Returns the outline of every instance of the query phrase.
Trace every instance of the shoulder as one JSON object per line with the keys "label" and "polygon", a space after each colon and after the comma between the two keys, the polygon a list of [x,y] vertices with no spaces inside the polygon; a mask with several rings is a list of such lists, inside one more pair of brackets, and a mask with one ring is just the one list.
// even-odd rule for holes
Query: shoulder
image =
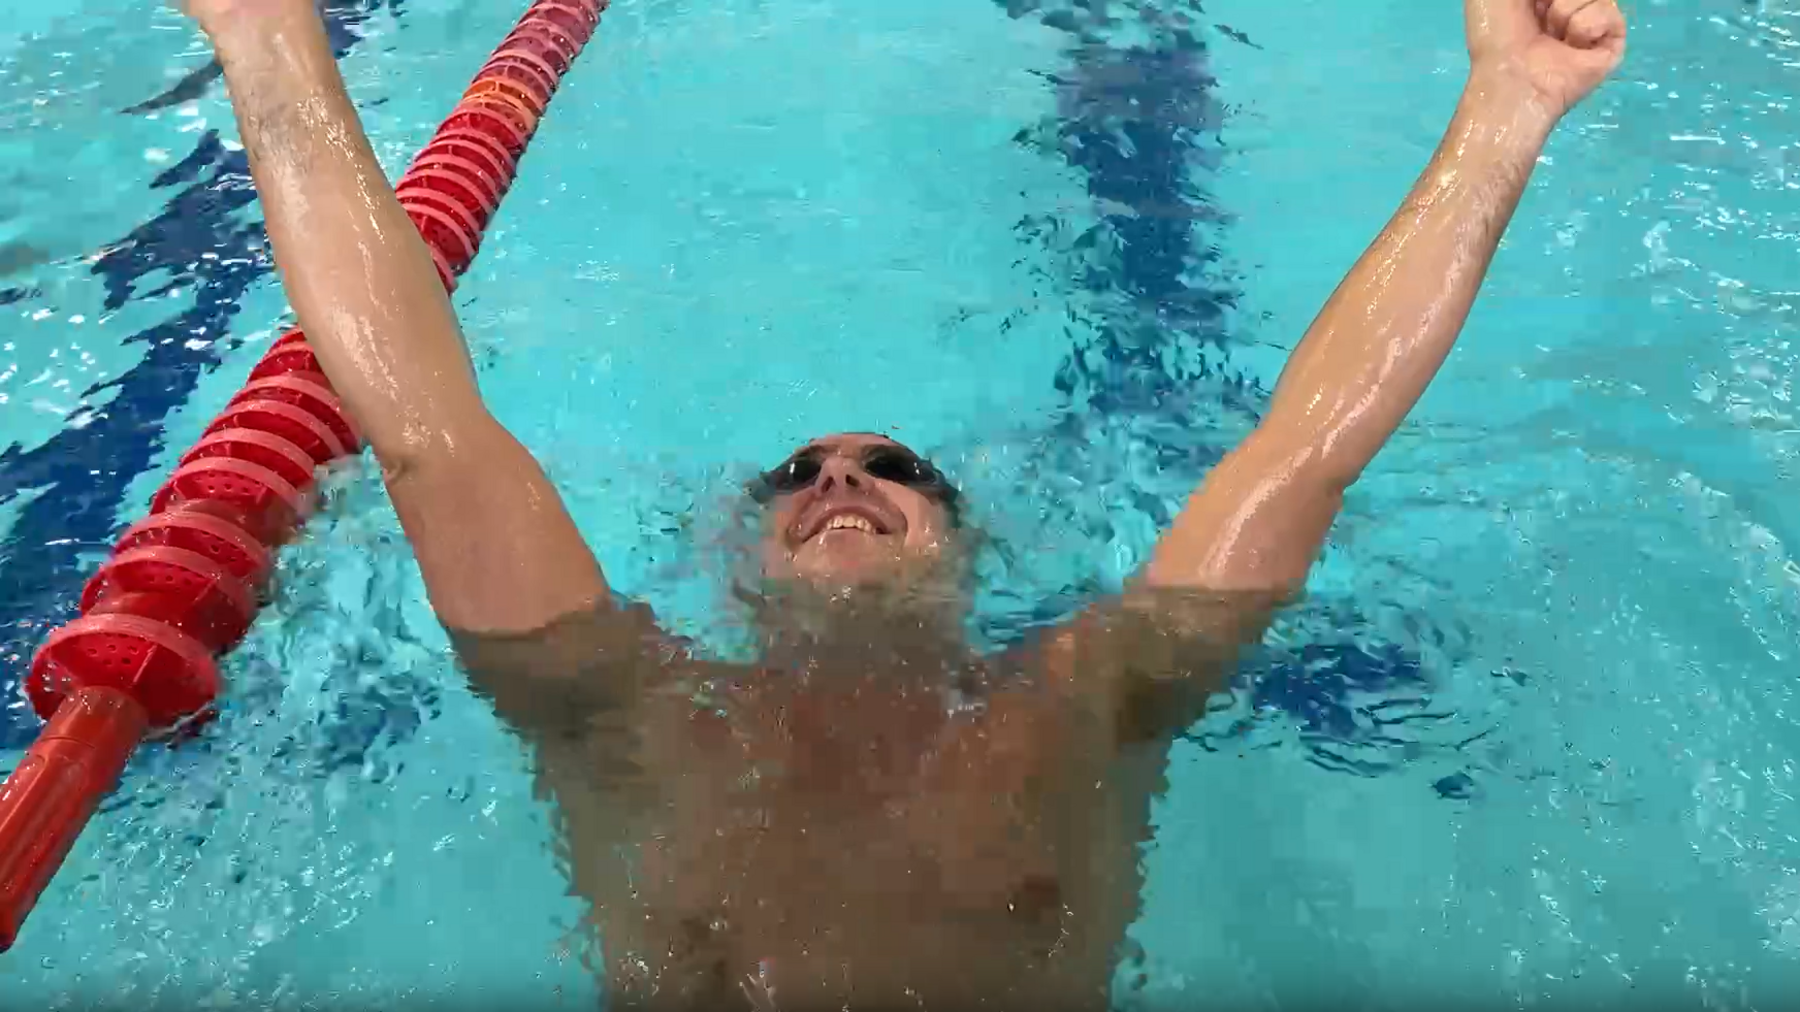
{"label": "shoulder", "polygon": [[476,692],[488,699],[502,718],[524,733],[576,736],[616,720],[627,720],[643,707],[648,696],[677,686],[707,666],[695,658],[689,644],[664,632],[647,605],[606,600],[561,617],[539,629],[523,633],[494,634],[451,630],[452,641]]}
{"label": "shoulder", "polygon": [[1203,716],[1208,698],[1228,684],[1246,648],[1256,642],[1281,600],[1280,595],[1204,592],[1182,589],[1139,587],[1086,609],[1065,625],[1047,629],[1019,649],[1017,659],[1053,687],[1108,717],[1116,746],[1165,742]]}

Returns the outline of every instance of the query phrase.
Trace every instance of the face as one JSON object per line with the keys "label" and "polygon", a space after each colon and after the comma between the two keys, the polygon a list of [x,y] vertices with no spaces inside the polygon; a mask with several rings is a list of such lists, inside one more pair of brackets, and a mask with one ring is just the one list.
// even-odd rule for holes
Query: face
{"label": "face", "polygon": [[764,571],[770,577],[849,585],[892,579],[941,555],[954,525],[949,507],[956,493],[938,471],[900,444],[877,435],[849,434],[816,439],[764,476],[761,485],[767,521],[763,550]]}

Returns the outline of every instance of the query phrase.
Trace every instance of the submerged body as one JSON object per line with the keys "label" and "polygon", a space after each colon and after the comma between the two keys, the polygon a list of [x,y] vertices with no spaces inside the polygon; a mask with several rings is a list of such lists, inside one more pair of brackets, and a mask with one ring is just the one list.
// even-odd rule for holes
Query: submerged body
{"label": "submerged body", "polygon": [[1550,131],[1622,59],[1624,24],[1614,0],[1464,0],[1471,72],[1455,115],[1425,174],[1295,347],[1261,423],[1197,488],[1128,591],[1000,658],[978,658],[961,639],[970,547],[955,486],[931,464],[883,435],[849,434],[812,441],[752,487],[763,508],[761,660],[743,668],[709,663],[660,630],[647,609],[618,602],[558,494],[530,453],[485,409],[457,322],[431,258],[361,133],[312,0],[189,0],[224,67],[286,289],[322,367],[373,450],[440,619],[452,630],[474,681],[535,751],[542,783],[556,803],[572,884],[592,901],[617,1005],[685,1009],[1104,1009],[1112,966],[1137,903],[1139,856],[1169,737],[1193,721],[1244,645],[1258,640],[1273,607],[1300,589],[1350,486],[1400,424],[1448,355]]}
{"label": "submerged body", "polygon": [[[561,658],[618,655],[605,646],[632,617],[584,613],[528,638],[477,638],[461,644],[477,683],[537,747],[539,776],[556,803],[574,885],[594,902],[615,1002],[629,1008],[785,1007],[802,1008],[1102,1008],[1125,929],[1135,913],[1151,798],[1161,781],[1168,735],[1198,716],[1202,668],[1223,671],[1224,654],[1197,648],[1198,638],[1170,633],[1174,611],[1217,608],[1218,601],[1169,600],[1154,612],[1098,614],[1017,653],[984,660],[864,622],[869,637],[798,643],[746,668],[679,659],[653,668],[641,696],[609,703],[535,692],[535,678]],[[676,652],[639,611],[640,632],[664,658]],[[584,672],[590,683],[624,678]]]}
{"label": "submerged body", "polygon": [[545,769],[569,832],[575,885],[597,901],[613,985],[624,1002],[687,1008],[700,999],[724,1006],[747,986],[799,1007],[972,1007],[987,999],[1020,1008],[1052,1008],[1077,993],[1102,1006],[1116,942],[1129,918],[1120,901],[1136,897],[1135,844],[1143,835],[1145,793],[1129,764],[1105,761],[1070,701],[1032,693],[1002,692],[980,710],[948,715],[938,692],[883,681],[877,669],[834,691],[736,685],[716,707],[672,698],[653,708],[645,725],[650,803],[620,803],[617,784],[597,782],[579,767],[579,754],[553,759]]}

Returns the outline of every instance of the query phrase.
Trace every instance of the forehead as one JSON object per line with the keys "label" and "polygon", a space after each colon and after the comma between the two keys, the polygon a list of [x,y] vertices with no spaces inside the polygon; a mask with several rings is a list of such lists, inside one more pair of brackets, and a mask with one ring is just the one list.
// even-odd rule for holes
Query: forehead
{"label": "forehead", "polygon": [[809,452],[827,454],[840,454],[853,453],[872,446],[901,446],[896,441],[882,435],[873,433],[843,433],[823,437],[810,441],[795,452]]}

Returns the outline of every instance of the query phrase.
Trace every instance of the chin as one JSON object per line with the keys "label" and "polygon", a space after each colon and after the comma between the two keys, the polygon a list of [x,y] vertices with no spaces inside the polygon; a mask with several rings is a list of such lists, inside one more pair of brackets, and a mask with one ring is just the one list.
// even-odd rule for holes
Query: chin
{"label": "chin", "polygon": [[772,579],[807,583],[821,589],[847,588],[892,582],[906,569],[901,559],[887,551],[853,550],[824,551],[814,546],[806,546],[792,556],[782,552],[767,560],[764,573]]}
{"label": "chin", "polygon": [[791,573],[794,578],[822,587],[857,587],[890,582],[899,576],[902,568],[896,559],[828,559],[813,561],[797,560],[791,564]]}

